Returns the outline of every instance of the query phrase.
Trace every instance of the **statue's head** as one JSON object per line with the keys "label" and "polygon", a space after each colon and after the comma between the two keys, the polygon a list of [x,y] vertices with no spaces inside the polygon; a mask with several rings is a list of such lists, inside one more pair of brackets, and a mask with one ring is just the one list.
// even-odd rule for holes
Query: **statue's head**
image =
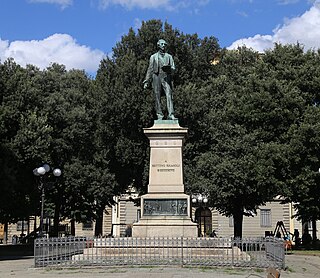
{"label": "statue's head", "polygon": [[158,50],[159,49],[163,51],[165,51],[166,47],[167,47],[167,43],[164,39],[160,39],[157,43]]}

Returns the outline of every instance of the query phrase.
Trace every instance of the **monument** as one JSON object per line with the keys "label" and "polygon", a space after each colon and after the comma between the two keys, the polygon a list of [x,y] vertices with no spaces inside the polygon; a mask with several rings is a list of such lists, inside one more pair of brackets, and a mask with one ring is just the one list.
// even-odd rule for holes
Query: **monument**
{"label": "monument", "polygon": [[[141,217],[139,222],[133,224],[132,237],[197,237],[197,224],[191,221],[191,210],[190,197],[184,193],[182,152],[183,146],[187,133],[187,128],[180,127],[177,119],[174,115],[174,111],[172,99],[172,74],[175,69],[174,61],[171,55],[165,52],[167,44],[164,40],[158,40],[158,44],[159,51],[151,56],[147,73],[143,88],[147,88],[152,78],[152,85],[155,97],[155,108],[158,119],[154,121],[154,125],[150,128],[145,128],[144,133],[148,137],[150,144],[150,155],[149,176],[148,193],[141,197]],[[166,96],[168,115],[166,121],[162,111],[160,97],[163,90]]]}

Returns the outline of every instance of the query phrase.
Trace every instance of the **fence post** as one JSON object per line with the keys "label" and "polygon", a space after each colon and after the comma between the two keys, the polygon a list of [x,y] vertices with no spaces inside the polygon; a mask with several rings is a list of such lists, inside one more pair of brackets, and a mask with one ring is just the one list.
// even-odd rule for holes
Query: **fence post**
{"label": "fence post", "polygon": [[184,254],[182,253],[184,252],[183,247],[183,237],[181,237],[181,258],[182,266],[184,266],[184,262],[183,257]]}
{"label": "fence post", "polygon": [[282,260],[282,269],[285,269],[285,253],[283,249]]}
{"label": "fence post", "polygon": [[34,244],[34,267],[38,267],[36,265],[36,256],[37,258],[36,249],[37,239],[35,239]]}
{"label": "fence post", "polygon": [[231,240],[231,249],[232,259],[231,264],[233,268],[234,265],[234,245],[235,241],[233,237]]}

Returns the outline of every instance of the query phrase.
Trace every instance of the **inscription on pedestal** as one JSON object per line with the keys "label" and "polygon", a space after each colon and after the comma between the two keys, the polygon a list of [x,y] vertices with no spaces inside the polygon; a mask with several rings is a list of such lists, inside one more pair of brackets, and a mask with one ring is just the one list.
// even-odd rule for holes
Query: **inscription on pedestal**
{"label": "inscription on pedestal", "polygon": [[187,210],[188,205],[187,204],[187,199],[144,199],[143,208],[144,206],[143,214],[148,216],[149,215],[160,215],[158,216],[165,215],[172,215],[170,216],[178,215],[188,215]]}
{"label": "inscription on pedestal", "polygon": [[160,163],[157,163],[150,165],[158,171],[156,172],[175,172],[177,167],[178,169],[180,166],[180,164],[178,163],[172,164]]}

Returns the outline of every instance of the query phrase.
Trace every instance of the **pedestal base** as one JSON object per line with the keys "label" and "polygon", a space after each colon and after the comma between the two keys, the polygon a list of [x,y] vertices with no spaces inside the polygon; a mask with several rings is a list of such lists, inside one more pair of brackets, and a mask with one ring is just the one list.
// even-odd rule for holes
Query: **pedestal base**
{"label": "pedestal base", "polygon": [[191,221],[190,197],[188,195],[181,193],[170,194],[156,193],[148,194],[141,196],[141,218],[139,222],[133,224],[132,231],[132,236],[141,238],[148,237],[185,237],[192,238],[197,237],[197,224]]}
{"label": "pedestal base", "polygon": [[191,221],[191,211],[190,196],[184,194],[183,172],[182,149],[185,138],[187,134],[187,128],[183,128],[179,126],[178,120],[160,120],[162,121],[155,121],[155,125],[150,128],[145,128],[144,132],[149,139],[150,143],[150,156],[149,177],[148,194],[141,196],[141,217],[138,223],[133,223],[132,236],[137,238],[154,237],[168,237],[172,238],[177,237],[197,237],[197,224]]}
{"label": "pedestal base", "polygon": [[137,223],[133,223],[132,233],[132,237],[140,238],[161,237],[166,237],[173,238],[178,237],[191,238],[195,238],[197,235],[197,224],[192,222],[188,217],[179,218],[170,216],[159,216],[155,217],[142,219]]}

